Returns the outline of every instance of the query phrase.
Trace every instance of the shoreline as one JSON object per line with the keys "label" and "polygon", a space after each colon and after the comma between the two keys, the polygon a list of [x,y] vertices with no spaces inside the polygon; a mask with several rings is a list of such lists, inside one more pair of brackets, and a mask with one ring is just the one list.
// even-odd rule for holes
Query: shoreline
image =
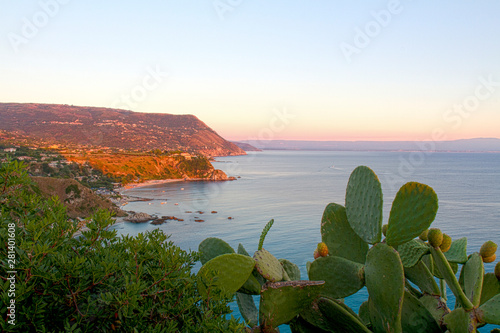
{"label": "shoreline", "polygon": [[154,185],[183,181],[188,181],[188,179],[161,179],[159,180],[149,180],[142,182],[129,184],[116,188],[115,191],[121,194],[126,191],[132,189],[140,187],[152,186]]}

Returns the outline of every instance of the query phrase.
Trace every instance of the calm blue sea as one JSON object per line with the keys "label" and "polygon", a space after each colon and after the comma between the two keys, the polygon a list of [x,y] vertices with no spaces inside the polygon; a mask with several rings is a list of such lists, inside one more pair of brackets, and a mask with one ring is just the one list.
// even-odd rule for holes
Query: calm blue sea
{"label": "calm blue sea", "polygon": [[[221,182],[175,182],[127,190],[124,194],[153,200],[129,203],[122,209],[143,212],[160,216],[175,216],[185,221],[171,221],[162,225],[123,223],[115,226],[119,233],[134,235],[158,227],[171,236],[171,240],[185,250],[197,250],[199,242],[208,237],[220,237],[236,249],[240,242],[251,254],[257,249],[260,233],[267,222],[273,218],[275,222],[263,246],[278,258],[286,258],[299,265],[303,279],[307,279],[306,262],[313,260],[313,251],[320,240],[320,222],[323,210],[329,202],[344,204],[345,188],[351,171],[359,165],[365,165],[373,169],[381,181],[384,195],[384,220],[387,221],[392,201],[399,188],[408,181],[415,181],[432,186],[439,197],[439,210],[433,226],[440,228],[454,239],[468,237],[468,253],[477,252],[484,241],[491,240],[500,245],[500,154],[474,153],[375,152],[274,151],[263,151],[243,156],[218,158],[213,164],[215,168],[224,170],[229,176],[241,177],[235,181]],[[362,291],[346,299],[346,303],[356,310],[367,297],[366,291]],[[492,272],[495,264],[485,264],[486,272]],[[481,328],[480,332],[489,332],[492,326]],[[194,222],[201,219],[205,222]]]}

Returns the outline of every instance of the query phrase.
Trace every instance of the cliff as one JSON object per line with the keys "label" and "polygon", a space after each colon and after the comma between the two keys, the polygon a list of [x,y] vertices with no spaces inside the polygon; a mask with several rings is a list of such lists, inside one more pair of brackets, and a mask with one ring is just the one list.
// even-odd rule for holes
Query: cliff
{"label": "cliff", "polygon": [[118,109],[49,104],[19,103],[0,103],[0,130],[47,144],[72,145],[80,147],[110,148],[127,150],[146,151],[157,149],[164,151],[171,151],[178,150],[210,156],[245,155],[242,149],[224,139],[194,115],[177,115],[161,113],[141,113]]}
{"label": "cliff", "polygon": [[101,197],[88,188],[83,186],[74,179],[66,179],[47,177],[32,177],[32,178],[38,186],[43,196],[47,198],[57,196],[59,200],[67,209],[68,216],[72,218],[80,217],[85,218],[90,216],[99,209],[104,209],[112,211],[118,216],[127,216],[124,212],[118,208],[109,200]]}

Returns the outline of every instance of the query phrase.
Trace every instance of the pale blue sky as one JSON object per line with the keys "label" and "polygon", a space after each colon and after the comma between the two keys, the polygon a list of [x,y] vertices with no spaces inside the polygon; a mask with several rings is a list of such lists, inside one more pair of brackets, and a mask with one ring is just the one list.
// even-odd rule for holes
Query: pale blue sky
{"label": "pale blue sky", "polygon": [[500,18],[500,2],[496,1],[285,1],[241,0],[167,1],[102,1],[52,0],[28,1],[0,0],[0,102],[36,102],[124,108],[142,112],[158,112],[195,115],[228,139],[312,139],[329,140],[390,139],[413,140],[451,139],[477,137],[500,137]]}

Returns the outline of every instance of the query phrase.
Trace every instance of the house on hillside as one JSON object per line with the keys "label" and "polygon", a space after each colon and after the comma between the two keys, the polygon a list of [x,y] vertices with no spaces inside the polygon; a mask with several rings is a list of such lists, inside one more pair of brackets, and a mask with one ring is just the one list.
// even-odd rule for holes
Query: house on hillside
{"label": "house on hillside", "polygon": [[17,148],[6,148],[5,147],[4,152],[8,152],[13,153],[11,152],[16,152]]}

